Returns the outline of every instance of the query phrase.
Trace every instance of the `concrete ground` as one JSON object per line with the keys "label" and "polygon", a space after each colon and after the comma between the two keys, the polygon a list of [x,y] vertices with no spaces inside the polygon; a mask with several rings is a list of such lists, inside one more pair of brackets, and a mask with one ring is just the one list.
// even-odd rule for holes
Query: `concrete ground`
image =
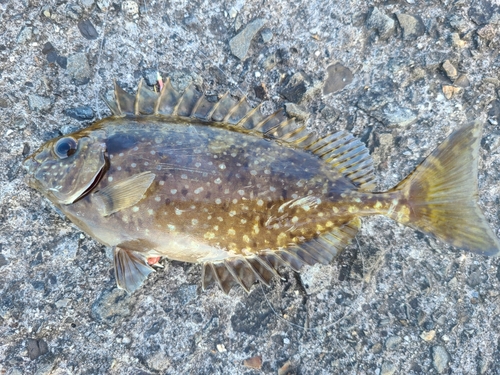
{"label": "concrete ground", "polygon": [[459,251],[383,217],[365,218],[357,239],[330,265],[309,267],[300,275],[286,269],[270,288],[256,285],[249,295],[237,287],[226,296],[216,288],[201,291],[199,265],[164,261],[165,271],[155,273],[139,291],[130,296],[117,288],[106,249],[62,218],[39,193],[25,186],[21,160],[50,138],[82,128],[110,113],[99,96],[109,94],[115,79],[132,93],[141,77],[153,84],[158,74],[171,77],[178,88],[194,80],[208,95],[217,96],[227,91],[247,95],[253,106],[263,101],[266,114],[286,104],[287,111],[304,119],[312,130],[322,134],[344,128],[365,141],[376,163],[379,190],[389,189],[401,180],[454,129],[476,117],[485,123],[479,170],[480,204],[496,234],[499,230],[500,117],[500,5],[496,0],[376,1],[356,0],[187,1],[29,0],[0,0],[0,374],[500,374],[500,260]]}

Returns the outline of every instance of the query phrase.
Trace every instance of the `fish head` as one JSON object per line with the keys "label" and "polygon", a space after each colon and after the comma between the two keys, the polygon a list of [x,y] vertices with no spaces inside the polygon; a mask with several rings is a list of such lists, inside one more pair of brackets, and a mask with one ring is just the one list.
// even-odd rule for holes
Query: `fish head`
{"label": "fish head", "polygon": [[84,196],[96,186],[106,171],[107,167],[107,162],[105,138],[105,131],[100,129],[96,130],[83,129],[84,130],[50,140],[43,145],[34,153],[24,160],[23,165],[27,173],[27,184],[42,193],[55,204],[65,205],[73,203]]}

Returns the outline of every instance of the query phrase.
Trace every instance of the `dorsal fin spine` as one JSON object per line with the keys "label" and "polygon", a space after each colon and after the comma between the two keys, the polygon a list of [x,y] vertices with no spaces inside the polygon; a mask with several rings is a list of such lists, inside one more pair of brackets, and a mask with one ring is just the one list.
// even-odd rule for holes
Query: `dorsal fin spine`
{"label": "dorsal fin spine", "polygon": [[227,122],[231,116],[239,106],[241,104],[246,100],[246,96],[244,94],[237,103],[230,109],[225,117],[224,116],[223,122]]}
{"label": "dorsal fin spine", "polygon": [[234,126],[237,126],[242,127],[242,126],[246,121],[249,118],[255,113],[260,110],[261,106],[262,108],[263,103],[259,103],[257,106],[252,109],[241,119],[239,123]]}
{"label": "dorsal fin spine", "polygon": [[209,119],[211,119],[214,113],[217,109],[224,98],[228,96],[229,92],[227,90],[221,97],[214,105],[212,109],[208,112],[207,117]]}
{"label": "dorsal fin spine", "polygon": [[119,98],[118,88],[119,86],[115,78],[114,81],[114,90],[115,102],[120,116],[124,115],[123,114],[123,111],[122,113],[120,102],[118,98]]}

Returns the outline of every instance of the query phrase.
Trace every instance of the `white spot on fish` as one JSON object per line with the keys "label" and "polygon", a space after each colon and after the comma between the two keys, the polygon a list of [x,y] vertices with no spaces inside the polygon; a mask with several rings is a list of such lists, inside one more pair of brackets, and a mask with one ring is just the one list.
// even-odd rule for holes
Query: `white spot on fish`
{"label": "white spot on fish", "polygon": [[276,190],[276,188],[272,186],[270,188],[269,186],[269,190],[272,192],[275,192]]}
{"label": "white spot on fish", "polygon": [[195,167],[199,168],[201,165],[201,163],[197,162],[195,163]]}
{"label": "white spot on fish", "polygon": [[137,166],[136,163],[131,163],[131,167],[134,168]]}
{"label": "white spot on fish", "polygon": [[119,153],[119,155],[121,158],[124,154],[123,153]]}
{"label": "white spot on fish", "polygon": [[263,206],[264,203],[262,199],[260,199],[257,201],[257,205],[259,206]]}
{"label": "white spot on fish", "polygon": [[232,217],[236,215],[236,211],[233,210],[229,212],[229,216]]}
{"label": "white spot on fish", "polygon": [[111,182],[113,181],[113,177],[111,175],[109,178],[108,176],[108,181]]}
{"label": "white spot on fish", "polygon": [[222,182],[220,178],[216,178],[218,179],[214,180],[214,183],[219,184]]}
{"label": "white spot on fish", "polygon": [[215,203],[217,204],[221,204],[222,200],[221,202],[221,199],[217,198],[216,200],[215,198]]}
{"label": "white spot on fish", "polygon": [[265,169],[264,172],[266,174],[271,174],[271,171],[269,169]]}
{"label": "white spot on fish", "polygon": [[122,169],[121,165],[120,167],[119,165],[117,168],[118,171],[121,171]]}
{"label": "white spot on fish", "polygon": [[134,212],[138,212],[139,211],[139,207],[135,206],[133,207],[132,208],[133,213]]}
{"label": "white spot on fish", "polygon": [[181,179],[187,179],[187,175],[186,174],[182,174],[181,177]]}
{"label": "white spot on fish", "polygon": [[165,182],[166,181],[159,181],[159,185],[163,186]]}
{"label": "white spot on fish", "polygon": [[238,194],[242,196],[245,194],[244,190],[238,190]]}
{"label": "white spot on fish", "polygon": [[183,211],[177,208],[175,208],[175,211],[176,215],[180,216],[183,212]]}
{"label": "white spot on fish", "polygon": [[200,193],[204,190],[203,187],[200,187],[194,190],[195,195],[196,194],[199,194]]}
{"label": "white spot on fish", "polygon": [[196,226],[198,224],[198,220],[196,219],[192,219],[191,222],[193,226]]}
{"label": "white spot on fish", "polygon": [[219,168],[223,170],[226,169],[226,165],[223,163],[219,165]]}
{"label": "white spot on fish", "polygon": [[151,155],[155,155],[156,153],[156,151],[154,150],[152,150],[150,151]]}
{"label": "white spot on fish", "polygon": [[257,175],[257,171],[255,170],[251,170],[250,173],[251,175],[256,176]]}
{"label": "white spot on fish", "polygon": [[175,231],[176,228],[175,225],[169,224],[167,226],[169,230],[174,231]]}
{"label": "white spot on fish", "polygon": [[175,195],[177,192],[177,190],[176,189],[172,189],[170,190],[171,194]]}
{"label": "white spot on fish", "polygon": [[148,209],[148,213],[149,215],[153,215],[154,211],[152,209]]}
{"label": "white spot on fish", "polygon": [[134,151],[137,151],[138,149],[137,145],[136,147],[133,148]]}
{"label": "white spot on fish", "polygon": [[161,198],[158,196],[156,196],[155,199],[156,202],[160,202]]}

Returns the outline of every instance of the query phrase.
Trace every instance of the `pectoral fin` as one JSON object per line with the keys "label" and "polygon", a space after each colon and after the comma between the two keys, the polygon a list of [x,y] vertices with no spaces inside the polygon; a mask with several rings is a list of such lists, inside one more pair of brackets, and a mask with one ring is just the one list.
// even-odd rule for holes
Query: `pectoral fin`
{"label": "pectoral fin", "polygon": [[149,171],[134,175],[128,178],[114,182],[94,194],[93,199],[99,212],[103,216],[108,216],[113,213],[132,206],[141,200],[153,181],[156,175]]}
{"label": "pectoral fin", "polygon": [[130,293],[132,293],[139,288],[150,273],[155,271],[148,265],[147,258],[140,253],[118,247],[114,248],[114,267],[116,280],[118,287],[123,289]]}

